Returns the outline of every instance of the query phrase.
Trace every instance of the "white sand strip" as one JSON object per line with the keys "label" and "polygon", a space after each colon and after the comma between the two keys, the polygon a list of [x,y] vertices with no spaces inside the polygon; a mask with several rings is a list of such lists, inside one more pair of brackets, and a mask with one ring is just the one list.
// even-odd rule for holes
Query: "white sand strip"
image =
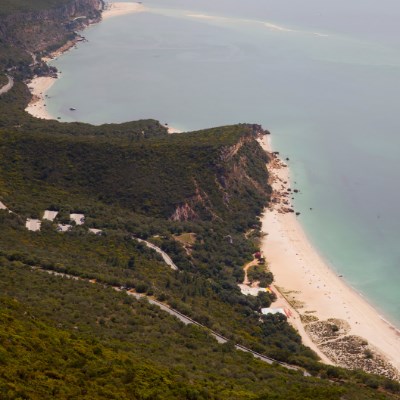
{"label": "white sand strip", "polygon": [[45,210],[43,217],[43,219],[49,220],[50,221],[54,221],[54,220],[58,214],[58,211],[55,211]]}
{"label": "white sand strip", "polygon": [[33,96],[31,101],[26,108],[25,111],[37,118],[46,119],[56,119],[52,116],[51,116],[47,110],[45,97],[46,91],[48,91],[54,83],[55,83],[56,79],[52,77],[37,77],[32,79],[28,86]]}
{"label": "white sand strip", "polygon": [[26,222],[26,228],[31,231],[40,231],[41,225],[41,221],[37,219],[30,219],[28,218]]}
{"label": "white sand strip", "polygon": [[7,208],[4,204],[4,202],[3,204],[0,200],[0,210],[6,210]]}
{"label": "white sand strip", "polygon": [[103,19],[108,19],[110,18],[128,14],[142,12],[147,10],[142,4],[135,2],[114,2],[112,3],[108,3],[105,10],[103,11],[102,16]]}
{"label": "white sand strip", "polygon": [[217,16],[202,14],[185,14],[189,17],[194,18],[214,21],[221,22],[236,22],[257,24],[261,24],[270,30],[280,32],[297,32],[279,25],[268,22],[253,20],[249,19],[233,18]]}
{"label": "white sand strip", "polygon": [[274,24],[267,22],[263,24],[265,25],[264,26],[269,29],[273,31],[284,32],[297,32],[295,31],[290,29]]}
{"label": "white sand strip", "polygon": [[[384,355],[400,371],[400,332],[383,320],[377,311],[362,297],[333,272],[311,245],[295,215],[291,213],[280,213],[276,210],[267,210],[262,217],[262,230],[266,235],[262,242],[262,250],[275,277],[275,285],[285,291],[293,291],[296,301],[304,303],[303,307],[298,310],[303,314],[307,311],[321,320],[336,318],[347,321],[351,329],[349,334],[356,335],[364,338]],[[283,168],[275,172],[284,181],[289,181],[289,168]],[[266,151],[272,151],[267,136],[259,142]],[[301,332],[305,345],[310,339],[304,331]]]}
{"label": "white sand strip", "polygon": [[75,222],[76,225],[83,225],[85,221],[85,217],[84,214],[70,214],[70,220]]}

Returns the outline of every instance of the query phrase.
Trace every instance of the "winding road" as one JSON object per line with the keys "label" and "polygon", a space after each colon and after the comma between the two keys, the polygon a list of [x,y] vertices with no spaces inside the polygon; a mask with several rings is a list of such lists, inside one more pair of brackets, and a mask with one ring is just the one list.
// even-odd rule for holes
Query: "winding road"
{"label": "winding road", "polygon": [[14,81],[12,77],[8,75],[7,74],[8,82],[8,83],[2,87],[0,89],[0,95],[2,95],[6,93],[10,90],[11,90],[14,84]]}
{"label": "winding road", "polygon": [[[165,304],[147,295],[133,291],[124,287],[112,286],[113,289],[119,292],[125,292],[127,295],[132,296],[139,300],[140,299],[146,298],[149,303],[157,306],[164,311],[173,316],[185,324],[194,324],[204,329],[221,344],[227,343],[229,339],[187,316]],[[307,371],[300,367],[276,360],[267,356],[261,354],[239,344],[235,344],[236,349],[252,354],[256,358],[269,364],[278,364],[287,369],[301,372],[306,378],[311,376]],[[176,265],[168,254],[158,247],[150,242],[133,236],[132,239],[144,244],[161,255],[165,263],[173,270],[179,270]],[[95,284],[99,283],[92,279],[84,278],[74,275],[41,268],[42,267],[31,267],[32,270],[39,271],[64,278],[89,282]],[[7,209],[5,205],[0,202],[0,209]],[[9,76],[11,87],[7,90],[10,90],[13,84],[13,80]],[[5,92],[1,92],[4,86],[0,91],[0,95]],[[110,286],[103,284],[105,288]]]}
{"label": "winding road", "polygon": [[161,255],[166,264],[170,266],[172,270],[179,270],[179,269],[167,253],[166,253],[161,249],[155,245],[150,242],[147,241],[139,238],[134,237],[132,238],[140,243],[143,243],[148,247],[154,250]]}
{"label": "winding road", "polygon": [[[221,344],[226,343],[230,340],[209,328],[201,324],[189,317],[161,302],[144,294],[134,292],[133,290],[129,290],[123,287],[112,286],[113,289],[119,292],[125,292],[127,295],[132,296],[139,300],[145,298],[149,303],[157,306],[164,311],[173,316],[185,324],[194,324],[204,329]],[[278,364],[287,369],[301,372],[306,378],[311,376],[307,371],[300,367],[276,360],[261,354],[239,344],[235,344],[236,349],[252,354],[256,358],[269,364]],[[33,270],[45,272],[49,274],[75,280],[87,281],[94,284],[98,283],[96,281],[69,274],[58,272],[37,267],[32,267]],[[103,286],[108,287],[108,284]]]}

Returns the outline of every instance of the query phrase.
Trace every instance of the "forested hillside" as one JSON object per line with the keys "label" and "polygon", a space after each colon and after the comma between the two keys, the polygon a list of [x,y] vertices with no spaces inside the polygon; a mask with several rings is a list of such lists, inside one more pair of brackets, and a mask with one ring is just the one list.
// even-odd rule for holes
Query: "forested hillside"
{"label": "forested hillside", "polygon": [[[240,351],[234,351],[231,343],[221,345],[200,329],[190,325],[186,326],[146,302],[132,300],[125,295],[90,284],[53,277],[43,273],[35,273],[15,263],[3,266],[0,281],[2,293],[13,297],[0,297],[0,396],[4,399],[24,398],[37,399],[69,398],[84,399],[267,399],[385,399],[386,395],[366,387],[344,382],[340,384],[322,379],[302,377],[298,372],[290,372],[280,367],[267,365]],[[10,289],[17,281],[20,288]],[[21,288],[28,286],[33,289],[28,291]]]}
{"label": "forested hillside", "polygon": [[[357,399],[358,381],[393,389],[391,382],[324,366],[316,362],[316,356],[301,344],[299,337],[283,318],[258,318],[257,311],[268,299],[246,297],[241,294],[236,284],[243,279],[243,266],[257,249],[259,230],[258,216],[269,199],[268,172],[264,164],[269,161],[255,139],[262,129],[255,125],[239,125],[169,136],[155,120],[95,128],[88,125],[38,121],[23,115],[23,99],[16,90],[0,98],[0,107],[8,107],[15,118],[21,117],[21,125],[4,122],[0,137],[0,200],[16,213],[1,212],[0,260],[2,267],[0,285],[5,304],[12,298],[20,307],[32,309],[37,321],[44,321],[40,328],[53,333],[43,333],[42,346],[49,335],[67,335],[70,341],[85,348],[81,341],[100,343],[95,359],[106,353],[116,363],[123,348],[125,358],[128,342],[133,355],[145,359],[143,368],[149,368],[155,379],[168,377],[169,357],[179,357],[172,363],[187,372],[171,380],[171,398],[252,398],[265,392],[265,387],[291,373],[294,386],[276,389],[277,398],[288,398],[288,393],[305,398],[335,398],[345,392]],[[158,309],[147,323],[146,342],[162,350],[163,357],[157,356],[137,339],[128,338],[142,323],[127,324],[131,317],[115,316],[115,312],[103,307],[97,296],[128,302],[130,307],[144,307],[141,302],[124,298],[99,284],[125,286],[157,298],[238,343],[278,359],[305,366],[312,373],[344,379],[348,382],[339,388],[324,380],[318,380],[317,388],[309,378],[251,360],[249,355],[239,354],[230,346],[217,344],[205,333],[201,334],[215,349],[207,357],[215,358],[219,354],[231,361],[211,372],[202,366],[219,365],[217,359],[200,361],[199,356],[193,357],[193,350],[205,348],[201,342],[188,345],[191,352],[179,354],[177,340],[168,339],[162,321],[174,319]],[[51,375],[42,384],[46,387],[54,387],[54,365],[41,359],[41,368],[12,376],[18,377],[18,387],[32,393],[32,377],[40,374]],[[147,238],[160,246],[172,256],[180,271],[173,271],[153,252],[134,240],[133,236]],[[41,218],[45,209],[57,210],[59,214],[55,222],[44,222],[40,232],[30,232],[24,227],[27,216]],[[67,222],[70,212],[83,212],[87,223],[66,233],[57,233],[57,223]],[[47,275],[31,266],[98,281],[98,286]],[[110,367],[100,374],[115,377],[110,389],[127,373],[124,365],[119,374]],[[196,238],[189,254],[177,238],[186,235]],[[101,398],[96,378],[87,393]],[[59,393],[76,390],[74,381],[67,381]],[[204,390],[187,382],[201,382],[205,379],[211,379]],[[103,229],[103,235],[97,237],[88,231],[89,226]],[[86,368],[81,360],[75,370],[79,377]],[[199,329],[185,327],[176,322],[176,332]],[[251,363],[255,377],[246,379]],[[16,321],[20,332],[28,327]],[[362,389],[363,398],[368,398],[369,389]],[[141,377],[146,390],[156,396]],[[147,398],[137,388],[137,398]],[[111,326],[119,332],[117,336],[108,330]],[[166,348],[171,350],[171,355],[165,358]]]}
{"label": "forested hillside", "polygon": [[21,0],[2,0],[1,3],[0,15],[6,15],[27,12],[33,12],[38,11],[47,10],[65,5],[67,2],[64,0],[35,0],[31,1]]}
{"label": "forested hillside", "polygon": [[[33,74],[35,66],[30,66],[29,43],[4,40],[2,63],[9,69],[17,58],[19,67],[8,71],[16,80],[13,89],[0,97],[0,200],[8,209],[0,210],[0,399],[367,399],[399,399],[399,385],[389,380],[357,371],[353,372],[319,363],[316,355],[301,343],[300,337],[283,316],[260,316],[260,307],[269,305],[274,296],[244,296],[236,285],[244,280],[243,267],[259,248],[260,232],[259,215],[270,200],[271,189],[268,183],[268,157],[256,140],[265,133],[259,125],[244,124],[171,135],[157,121],[149,120],[99,126],[34,119],[23,111],[31,96],[22,78]],[[20,13],[59,9],[71,1],[4,2],[3,14],[14,15],[14,7]],[[284,361],[301,368],[290,370],[255,359],[252,355],[235,349],[236,343],[280,361]],[[186,325],[145,299],[156,299],[204,326]],[[42,220],[40,232],[26,230],[26,218],[42,218],[45,210],[58,211],[55,221]],[[138,238],[147,240],[163,249],[173,260],[179,270],[172,270],[156,252],[145,246]],[[69,220],[71,212],[85,214],[85,224],[78,226]],[[210,333],[210,328],[230,340],[220,345]],[[97,11],[95,2],[80,0],[79,5]],[[128,295],[127,290],[145,295],[140,301]],[[71,224],[71,230],[59,232],[59,224]],[[90,228],[100,229],[99,234],[91,233]],[[16,18],[16,29],[23,29]]]}
{"label": "forested hillside", "polygon": [[77,36],[77,32],[92,22],[99,21],[101,17],[101,12],[104,2],[101,0],[1,0],[0,5],[0,69],[6,68],[11,71],[17,76],[27,79],[32,71],[37,74],[46,74],[49,70],[48,66],[41,61],[41,57],[59,48],[69,41],[73,41]]}

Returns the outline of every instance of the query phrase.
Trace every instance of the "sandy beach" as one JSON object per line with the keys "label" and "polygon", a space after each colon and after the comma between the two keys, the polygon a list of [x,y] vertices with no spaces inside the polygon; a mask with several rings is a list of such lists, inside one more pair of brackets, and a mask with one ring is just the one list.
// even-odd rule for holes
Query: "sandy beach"
{"label": "sandy beach", "polygon": [[123,2],[114,2],[112,3],[108,3],[102,14],[103,20],[106,19],[127,14],[141,12],[145,11],[145,7],[141,4],[136,2],[131,2],[127,3]]}
{"label": "sandy beach", "polygon": [[28,83],[28,87],[30,90],[33,96],[31,101],[28,105],[25,110],[30,114],[35,117],[43,119],[54,119],[54,117],[49,114],[46,107],[46,91],[48,91],[55,82],[56,78],[50,77],[38,77],[33,79]]}
{"label": "sandy beach", "polygon": [[[47,111],[46,104],[46,91],[48,91],[55,82],[56,78],[50,77],[38,77],[31,80],[28,84],[28,86],[33,96],[31,101],[25,109],[28,113],[35,117],[43,119],[56,119]],[[145,11],[145,8],[142,4],[134,2],[130,3],[117,2],[115,3],[108,3],[106,8],[102,13],[102,18],[106,19],[127,14]],[[78,37],[77,40],[67,42],[66,44],[56,51],[52,53],[50,57],[44,59],[44,61],[48,61],[55,57],[59,56],[70,49],[71,47],[75,46],[77,42],[84,39]]]}
{"label": "sandy beach", "polygon": [[[400,371],[400,332],[383,320],[379,314],[365,299],[349,286],[329,267],[312,246],[304,232],[294,212],[289,212],[292,194],[290,187],[289,167],[277,158],[269,167],[272,171],[272,185],[275,193],[282,195],[262,217],[262,232],[266,234],[262,241],[262,250],[275,277],[275,285],[281,294],[278,299],[295,310],[295,317],[290,321],[299,331],[305,344],[308,345],[312,339],[319,346],[318,354],[325,353],[333,364],[351,367],[359,362],[349,359],[349,343],[361,343],[362,352],[359,356],[361,363],[367,363],[365,369],[393,377]],[[319,322],[335,318],[334,324],[340,329],[329,337],[319,337],[319,333],[325,330],[324,325]],[[271,154],[270,137],[265,135],[259,141],[264,150]],[[381,360],[390,362],[395,369],[386,373],[387,365],[381,365]],[[357,337],[364,339],[357,342]],[[327,362],[326,356],[322,360]],[[314,351],[316,346],[312,344]],[[373,355],[369,353],[371,348]]]}
{"label": "sandy beach", "polygon": [[[261,249],[275,278],[274,288],[278,293],[278,299],[275,305],[289,308],[294,316],[289,320],[302,336],[304,344],[312,348],[324,362],[348,367],[361,366],[371,372],[378,372],[391,377],[396,377],[400,370],[400,332],[384,320],[374,308],[360,295],[344,282],[343,278],[337,275],[318,254],[309,241],[301,226],[295,213],[291,211],[291,198],[289,168],[277,158],[275,164],[269,167],[272,172],[274,193],[278,194],[278,201],[262,215],[262,231],[265,235],[262,241]],[[46,93],[55,82],[55,77],[37,77],[27,84],[34,97],[25,110],[37,118],[54,119],[46,109]],[[144,11],[145,7],[139,3],[118,3],[110,3],[103,13],[103,19]],[[269,136],[264,136],[259,141],[265,151],[272,153]],[[358,345],[357,360],[349,358],[349,348]],[[168,126],[169,134],[180,131]],[[386,361],[394,367],[391,371]]]}

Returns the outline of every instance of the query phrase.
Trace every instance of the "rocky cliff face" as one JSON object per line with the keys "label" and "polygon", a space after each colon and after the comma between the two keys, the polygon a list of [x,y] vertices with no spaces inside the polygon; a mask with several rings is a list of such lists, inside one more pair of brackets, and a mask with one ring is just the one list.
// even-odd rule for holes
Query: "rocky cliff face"
{"label": "rocky cliff face", "polygon": [[260,125],[247,125],[243,127],[245,133],[234,144],[220,148],[212,168],[214,176],[214,183],[202,188],[197,181],[193,180],[195,195],[178,205],[169,219],[177,221],[199,220],[203,219],[220,220],[233,213],[237,213],[244,199],[248,199],[249,205],[257,199],[260,207],[268,202],[272,190],[268,184],[268,172],[266,168],[269,159],[257,142],[256,138],[269,132],[263,130]]}
{"label": "rocky cliff face", "polygon": [[74,36],[74,31],[82,28],[92,22],[100,20],[101,16],[101,11],[104,4],[102,0],[66,0],[64,4],[58,7],[40,11],[11,14],[0,18],[0,38],[2,42],[27,51],[35,53],[59,47]]}

